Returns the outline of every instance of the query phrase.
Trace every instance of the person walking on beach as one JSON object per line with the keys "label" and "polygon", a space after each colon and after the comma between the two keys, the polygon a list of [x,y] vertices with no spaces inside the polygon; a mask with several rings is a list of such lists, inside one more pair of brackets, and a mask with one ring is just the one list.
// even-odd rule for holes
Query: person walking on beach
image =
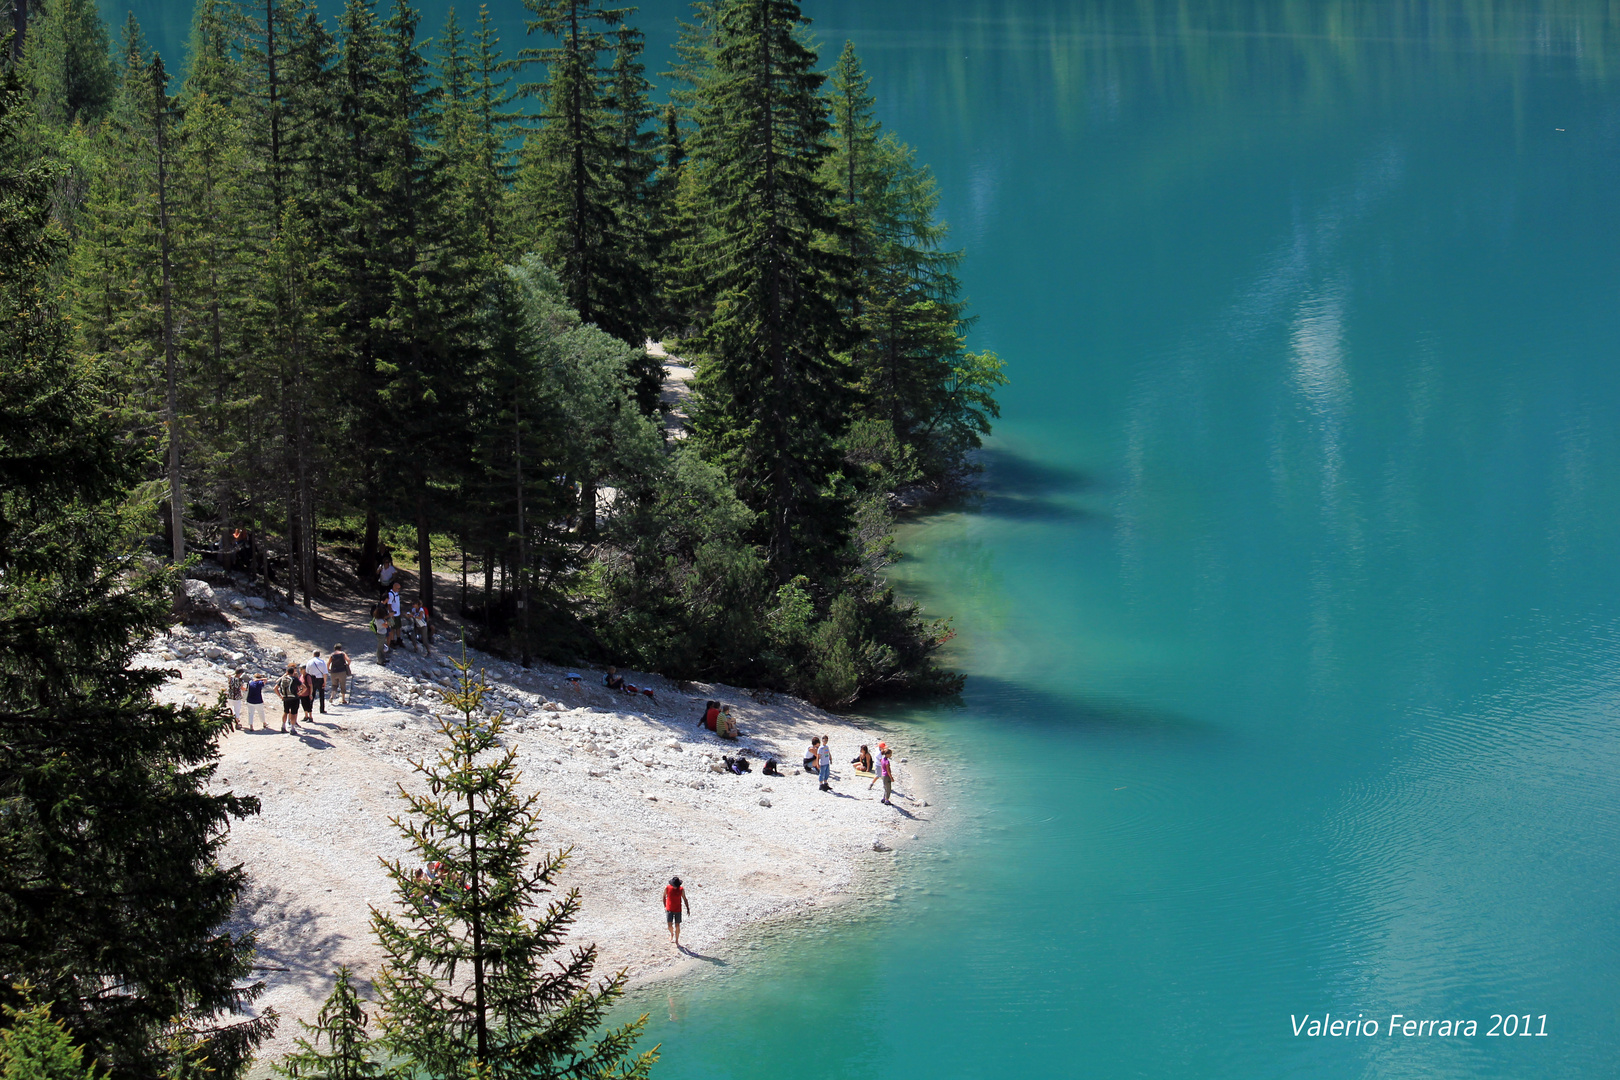
{"label": "person walking on beach", "polygon": [[228,679],[227,688],[227,696],[229,707],[232,712],[236,728],[240,730],[242,726],[243,700],[246,687],[246,680],[243,668],[237,668]]}
{"label": "person walking on beach", "polygon": [[245,707],[246,717],[246,729],[251,732],[256,718],[263,730],[268,728],[265,714],[263,694],[268,681],[264,675],[257,675],[247,680],[245,685],[246,691]]}
{"label": "person walking on beach", "polygon": [[680,878],[677,876],[672,878],[664,891],[664,907],[666,914],[666,923],[672,941],[679,950],[683,904],[686,914],[690,914],[690,905]]}
{"label": "person walking on beach", "polygon": [[336,643],[333,648],[328,667],[334,693],[334,703],[349,704],[348,683],[351,666],[350,660],[345,651],[342,643]]}
{"label": "person walking on beach", "polygon": [[830,749],[830,739],[824,735],[821,739],[820,745],[817,755],[818,769],[820,782],[819,791],[831,791],[830,782],[830,772],[832,761]]}
{"label": "person walking on beach", "polygon": [[325,692],[326,678],[330,669],[327,662],[323,660],[319,650],[314,650],[312,656],[305,664],[305,670],[312,682],[314,695],[319,701],[321,714],[326,714],[326,701]]}
{"label": "person walking on beach", "polygon": [[892,751],[885,746],[877,763],[877,775],[869,785],[869,790],[881,779],[885,793],[880,803],[892,806],[891,797],[893,785],[893,770],[891,758]]}

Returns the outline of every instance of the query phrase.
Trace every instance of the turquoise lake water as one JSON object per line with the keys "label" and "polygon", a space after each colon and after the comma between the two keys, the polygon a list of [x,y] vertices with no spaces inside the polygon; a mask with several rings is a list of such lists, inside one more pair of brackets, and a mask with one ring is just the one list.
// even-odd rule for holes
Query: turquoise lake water
{"label": "turquoise lake water", "polygon": [[[937,171],[978,322],[972,341],[1007,358],[1011,379],[977,503],[905,528],[904,586],[961,630],[951,657],[971,677],[960,703],[886,712],[898,729],[935,749],[948,828],[900,855],[896,899],[771,935],[761,950],[716,950],[710,975],[637,995],[666,1078],[959,1077],[1620,1077],[1620,373],[1620,9],[1609,3],[1026,2],[807,2],[830,54],[849,36],[870,67],[882,115]],[[1378,1019],[1377,1037],[1296,1038],[1291,1016]],[[1474,1020],[1475,1037],[1385,1035],[1391,1016]],[[658,57],[680,5],[656,3],[639,16]],[[1489,1037],[1492,1014],[1528,1015],[1545,1036]]]}

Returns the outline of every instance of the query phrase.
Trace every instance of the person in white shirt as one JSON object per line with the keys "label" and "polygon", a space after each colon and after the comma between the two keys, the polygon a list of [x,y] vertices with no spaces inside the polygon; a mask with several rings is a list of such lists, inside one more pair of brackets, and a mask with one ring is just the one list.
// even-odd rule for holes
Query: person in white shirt
{"label": "person in white shirt", "polygon": [[328,671],[328,665],[322,658],[319,650],[314,650],[312,657],[305,663],[304,669],[313,682],[314,692],[319,701],[321,714],[326,714],[326,702],[324,694],[325,682]]}
{"label": "person in white shirt", "polygon": [[400,583],[395,580],[386,597],[390,614],[390,625],[388,639],[389,646],[396,649],[400,644],[400,635],[402,611],[402,596]]}
{"label": "person in white shirt", "polygon": [[819,789],[823,791],[831,791],[830,782],[830,772],[832,760],[830,749],[830,740],[823,735],[817,754],[818,769],[820,782]]}

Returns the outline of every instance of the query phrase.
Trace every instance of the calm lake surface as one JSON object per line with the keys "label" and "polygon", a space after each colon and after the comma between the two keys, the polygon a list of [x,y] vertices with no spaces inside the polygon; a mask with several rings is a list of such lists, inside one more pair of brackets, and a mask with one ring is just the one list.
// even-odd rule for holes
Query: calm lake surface
{"label": "calm lake surface", "polygon": [[[1011,375],[979,502],[905,528],[900,578],[931,611],[956,617],[953,661],[971,675],[960,703],[892,713],[896,727],[943,755],[940,797],[954,828],[900,854],[895,900],[766,937],[764,949],[725,952],[712,974],[640,994],[664,1078],[979,1077],[1620,1077],[1620,354],[1620,10],[1608,3],[1044,2],[806,0],[829,58],[850,37],[872,71],[881,116],[937,171],[976,313],[973,344],[1005,356]],[[1377,1037],[1296,1038],[1290,1020],[1323,1015],[1379,1020]],[[1391,1016],[1477,1021],[1474,1038],[1385,1036]],[[659,67],[681,4],[650,3],[639,16]],[[1546,1037],[1488,1037],[1493,1014],[1529,1015]],[[516,29],[522,9],[505,0],[494,10]],[[179,45],[182,24],[152,36]]]}

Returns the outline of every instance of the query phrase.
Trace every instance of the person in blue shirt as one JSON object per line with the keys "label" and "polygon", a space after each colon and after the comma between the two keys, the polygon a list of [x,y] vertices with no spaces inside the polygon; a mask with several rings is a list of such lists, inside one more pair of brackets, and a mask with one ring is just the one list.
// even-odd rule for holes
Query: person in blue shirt
{"label": "person in blue shirt", "polygon": [[246,717],[245,730],[253,731],[255,717],[259,722],[261,727],[267,729],[268,725],[265,718],[263,693],[268,680],[262,675],[257,675],[246,682]]}

